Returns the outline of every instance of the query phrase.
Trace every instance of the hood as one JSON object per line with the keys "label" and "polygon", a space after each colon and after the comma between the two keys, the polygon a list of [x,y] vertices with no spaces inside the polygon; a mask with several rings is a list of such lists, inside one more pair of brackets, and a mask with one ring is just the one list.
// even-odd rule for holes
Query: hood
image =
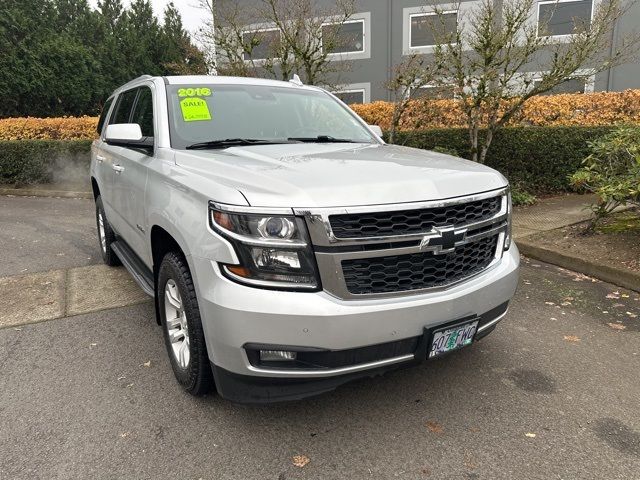
{"label": "hood", "polygon": [[506,185],[506,179],[495,170],[477,163],[434,152],[392,145],[372,144],[285,144],[226,148],[222,150],[183,151],[176,152],[176,163],[186,169],[240,191],[252,206],[308,208],[317,207],[339,207],[437,200],[497,189]]}

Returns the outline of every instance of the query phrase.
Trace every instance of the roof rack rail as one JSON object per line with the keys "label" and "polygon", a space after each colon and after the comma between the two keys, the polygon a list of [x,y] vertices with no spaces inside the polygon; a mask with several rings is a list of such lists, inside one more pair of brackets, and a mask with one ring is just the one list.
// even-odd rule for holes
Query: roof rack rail
{"label": "roof rack rail", "polygon": [[143,74],[129,81],[120,88],[127,86],[132,83],[142,80],[150,79],[153,78],[152,76],[147,74]]}

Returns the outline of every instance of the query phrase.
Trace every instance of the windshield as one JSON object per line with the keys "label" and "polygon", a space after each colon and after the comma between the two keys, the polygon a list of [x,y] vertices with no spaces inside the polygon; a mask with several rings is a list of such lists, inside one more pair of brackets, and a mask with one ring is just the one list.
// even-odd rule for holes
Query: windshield
{"label": "windshield", "polygon": [[247,139],[256,143],[285,143],[303,141],[348,141],[362,143],[373,143],[375,139],[350,111],[325,92],[294,88],[252,85],[195,84],[191,85],[168,85],[171,142],[173,148],[183,149],[198,143],[234,139]]}

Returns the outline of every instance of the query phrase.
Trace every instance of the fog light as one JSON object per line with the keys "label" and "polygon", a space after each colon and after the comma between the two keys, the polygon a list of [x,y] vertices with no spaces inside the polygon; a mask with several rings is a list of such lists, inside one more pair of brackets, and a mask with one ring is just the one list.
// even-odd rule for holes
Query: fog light
{"label": "fog light", "polygon": [[269,268],[274,269],[280,267],[288,269],[300,269],[301,265],[298,253],[294,251],[286,251],[270,248],[252,248],[252,254],[255,265],[260,268]]}
{"label": "fog light", "polygon": [[270,350],[260,350],[260,362],[285,361],[295,361],[298,353],[290,351]]}

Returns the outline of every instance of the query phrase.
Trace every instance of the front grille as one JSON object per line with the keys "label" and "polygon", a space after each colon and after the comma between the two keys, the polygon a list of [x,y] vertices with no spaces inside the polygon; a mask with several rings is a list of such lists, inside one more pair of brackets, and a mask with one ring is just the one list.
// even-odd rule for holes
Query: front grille
{"label": "front grille", "polygon": [[352,294],[371,294],[397,292],[429,288],[447,285],[471,276],[489,266],[494,257],[497,246],[498,235],[494,235],[460,246],[450,253],[438,255],[429,252],[368,258],[364,259],[348,259],[342,261],[343,274],[347,289]]}
{"label": "front grille", "polygon": [[488,219],[500,212],[502,197],[497,196],[489,198],[466,203],[434,208],[355,214],[348,214],[330,215],[329,220],[335,238],[355,238],[393,236],[412,234],[417,234],[430,231],[434,227],[449,225],[459,225]]}

